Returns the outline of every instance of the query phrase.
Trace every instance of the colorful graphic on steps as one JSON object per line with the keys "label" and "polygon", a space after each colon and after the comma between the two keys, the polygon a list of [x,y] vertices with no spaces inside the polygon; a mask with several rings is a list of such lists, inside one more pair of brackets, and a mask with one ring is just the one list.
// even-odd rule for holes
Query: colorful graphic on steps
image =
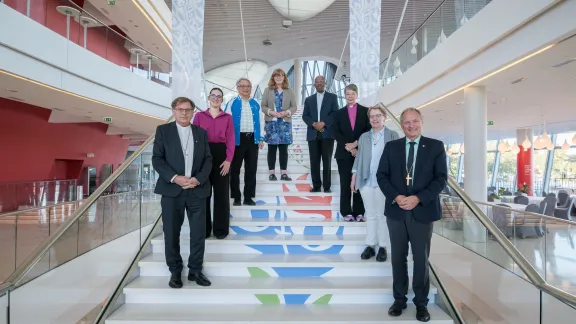
{"label": "colorful graphic on steps", "polygon": [[319,295],[315,294],[255,294],[256,298],[264,305],[280,305],[278,304],[295,305],[312,304],[319,305],[325,305],[329,304],[332,297],[332,294]]}

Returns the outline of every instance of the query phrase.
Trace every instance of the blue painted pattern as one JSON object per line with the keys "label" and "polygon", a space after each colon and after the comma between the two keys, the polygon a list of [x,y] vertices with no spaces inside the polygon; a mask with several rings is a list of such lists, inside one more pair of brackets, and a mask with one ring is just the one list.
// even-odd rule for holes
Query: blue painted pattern
{"label": "blue painted pattern", "polygon": [[277,273],[279,277],[320,277],[327,273],[333,269],[333,267],[271,267]]}

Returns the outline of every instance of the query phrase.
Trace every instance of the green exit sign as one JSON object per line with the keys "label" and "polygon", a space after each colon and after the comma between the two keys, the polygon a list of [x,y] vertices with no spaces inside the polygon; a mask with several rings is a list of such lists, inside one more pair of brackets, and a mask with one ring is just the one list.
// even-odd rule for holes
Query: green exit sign
{"label": "green exit sign", "polygon": [[494,121],[488,121],[487,124],[489,126],[493,126],[494,125]]}
{"label": "green exit sign", "polygon": [[109,0],[107,1],[108,5],[114,6],[116,2],[115,0]]}
{"label": "green exit sign", "polygon": [[112,121],[112,117],[104,117],[103,120],[105,123],[111,123]]}

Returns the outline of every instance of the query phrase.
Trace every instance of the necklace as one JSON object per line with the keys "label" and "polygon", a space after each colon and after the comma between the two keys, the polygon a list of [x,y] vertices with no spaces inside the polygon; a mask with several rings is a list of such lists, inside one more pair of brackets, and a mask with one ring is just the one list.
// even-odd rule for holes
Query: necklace
{"label": "necklace", "polygon": [[186,158],[188,157],[188,146],[191,135],[191,129],[192,128],[188,127],[189,131],[187,133],[187,140],[185,145],[182,149]]}
{"label": "necklace", "polygon": [[376,147],[377,145],[383,137],[381,133],[380,132],[375,135],[377,136],[374,136],[374,132],[372,129],[372,138],[373,146]]}
{"label": "necklace", "polygon": [[412,180],[412,179],[411,175],[410,175],[415,163],[416,162],[413,162],[409,170],[406,166],[407,173],[406,180],[406,185],[409,186],[410,184],[410,180]]}

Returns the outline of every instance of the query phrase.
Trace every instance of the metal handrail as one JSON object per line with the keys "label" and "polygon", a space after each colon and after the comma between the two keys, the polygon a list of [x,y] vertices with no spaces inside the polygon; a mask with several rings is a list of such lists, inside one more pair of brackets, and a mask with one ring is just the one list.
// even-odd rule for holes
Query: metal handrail
{"label": "metal handrail", "polygon": [[[572,226],[576,226],[576,222],[559,218],[553,217],[546,215],[527,211],[513,208],[508,206],[503,206],[490,202],[486,202],[474,201],[477,205],[482,205],[494,208],[500,208],[509,210],[527,215],[543,218],[552,221],[556,221],[560,222],[565,223]],[[456,197],[444,194],[439,195],[444,198],[456,198]],[[508,204],[503,202],[500,204]]]}
{"label": "metal handrail", "polygon": [[428,263],[430,270],[430,275],[434,278],[436,282],[434,284],[440,293],[441,298],[445,300],[443,301],[447,304],[451,317],[459,323],[457,324],[465,324],[465,322],[460,311],[456,305],[454,301],[450,296],[441,281],[434,266],[430,262]]}
{"label": "metal handrail", "polygon": [[[78,200],[49,205],[38,207],[29,208],[0,214],[0,218],[7,216],[15,215],[25,213],[31,212],[39,210],[55,208],[58,207],[73,204],[79,204],[83,203],[86,199]],[[155,189],[143,189],[141,190],[137,190],[122,192],[111,194],[106,195],[102,195],[102,197],[109,197],[116,196],[124,194],[139,192],[153,191]]]}
{"label": "metal handrail", "polygon": [[[540,275],[537,271],[506,237],[475,203],[464,191],[453,178],[448,176],[448,185],[458,196],[474,215],[493,236],[495,239],[535,286],[541,290],[566,303],[576,307],[576,296],[555,287],[547,283]],[[397,126],[401,128],[401,124],[397,117],[391,112],[385,104],[380,102],[375,105],[381,107],[387,111],[387,117],[394,121]]]}
{"label": "metal handrail", "polygon": [[[132,154],[121,164],[119,168],[110,175],[85,201],[81,206],[75,210],[73,214],[28,257],[7,279],[4,283],[0,284],[0,297],[8,291],[14,290],[23,277],[33,268],[52,247],[66,232],[77,221],[83,216],[94,203],[98,199],[102,196],[108,187],[114,183],[120,176],[141,154],[154,140],[156,134],[153,134]],[[169,122],[174,118],[171,115],[165,122]]]}
{"label": "metal handrail", "polygon": [[84,201],[82,200],[74,200],[76,201],[64,202],[45,206],[41,207],[36,207],[25,209],[9,212],[0,214],[0,218],[8,216],[15,215],[23,213],[26,213],[39,210],[54,208],[66,205],[74,204],[78,204]]}

